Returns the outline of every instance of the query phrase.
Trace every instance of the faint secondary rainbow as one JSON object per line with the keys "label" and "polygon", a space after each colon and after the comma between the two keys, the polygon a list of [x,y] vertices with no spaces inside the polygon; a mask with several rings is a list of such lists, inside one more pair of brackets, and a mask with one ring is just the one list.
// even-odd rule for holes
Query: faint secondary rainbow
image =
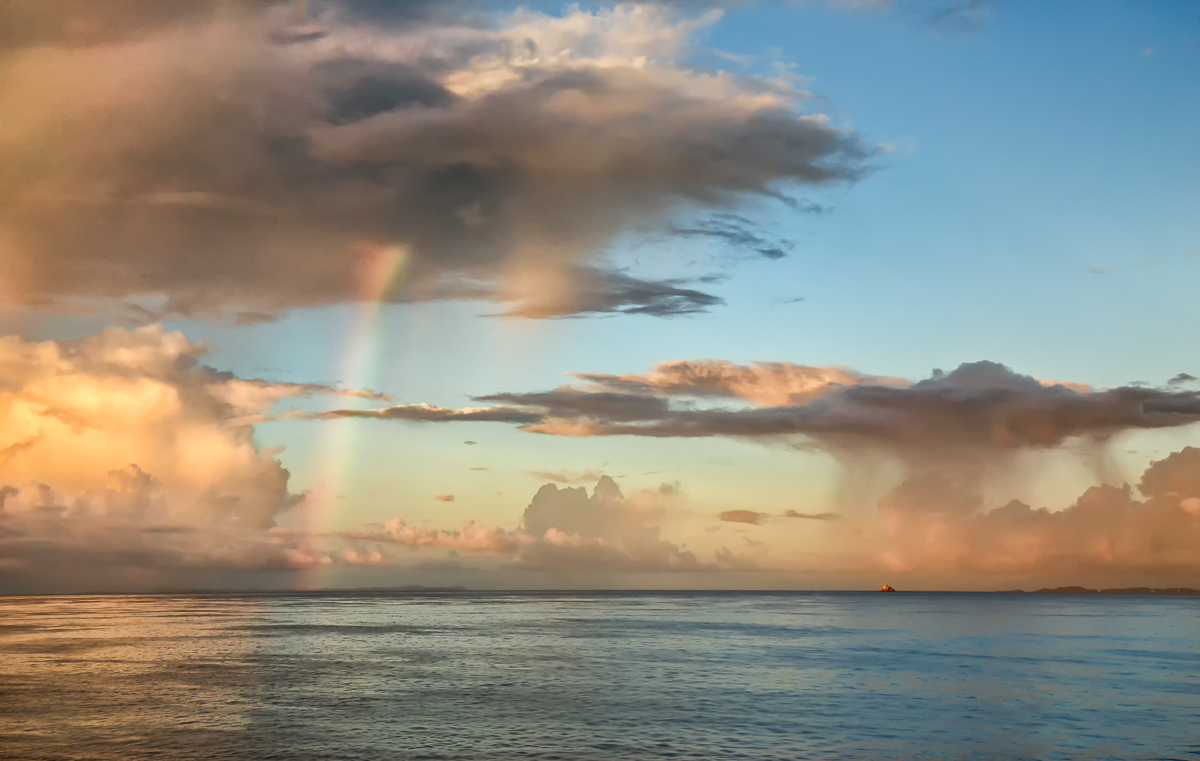
{"label": "faint secondary rainbow", "polygon": [[[337,377],[344,389],[367,388],[376,381],[385,335],[380,318],[385,305],[401,281],[410,258],[408,248],[400,244],[363,246],[358,253],[356,272],[357,287],[355,312],[345,339],[345,350]],[[323,442],[319,450],[314,491],[306,511],[307,530],[317,535],[336,529],[339,509],[345,505],[337,497],[345,492],[350,481],[357,448],[356,432],[362,428],[360,422],[352,419],[326,420]],[[303,587],[319,588],[322,573],[319,566],[303,574]]]}

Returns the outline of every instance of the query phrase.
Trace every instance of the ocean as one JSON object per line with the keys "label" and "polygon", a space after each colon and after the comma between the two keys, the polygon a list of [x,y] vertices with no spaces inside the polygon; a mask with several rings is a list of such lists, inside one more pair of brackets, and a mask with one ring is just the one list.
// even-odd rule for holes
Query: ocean
{"label": "ocean", "polygon": [[244,760],[559,759],[1200,759],[1200,597],[921,593],[361,593],[0,598],[0,759],[38,760],[225,759]]}

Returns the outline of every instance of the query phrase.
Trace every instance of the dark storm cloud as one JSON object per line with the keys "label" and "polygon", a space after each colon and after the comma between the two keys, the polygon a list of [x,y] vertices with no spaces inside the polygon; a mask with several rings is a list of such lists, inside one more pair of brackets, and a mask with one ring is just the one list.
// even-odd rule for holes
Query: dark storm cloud
{"label": "dark storm cloud", "polygon": [[499,15],[486,4],[311,2],[302,17],[294,3],[52,1],[1,5],[0,111],[8,115],[0,145],[0,300],[49,306],[80,298],[127,299],[157,315],[245,314],[251,322],[290,308],[364,299],[393,302],[468,297],[503,301],[509,314],[542,317],[620,312],[664,316],[703,311],[721,301],[682,282],[645,280],[602,265],[606,247],[622,231],[666,223],[680,202],[727,208],[749,195],[777,196],[781,185],[830,183],[858,178],[871,153],[854,134],[798,110],[806,95],[778,82],[700,72],[680,63],[692,33],[713,20],[682,17],[665,6],[617,6],[558,18],[530,13]]}

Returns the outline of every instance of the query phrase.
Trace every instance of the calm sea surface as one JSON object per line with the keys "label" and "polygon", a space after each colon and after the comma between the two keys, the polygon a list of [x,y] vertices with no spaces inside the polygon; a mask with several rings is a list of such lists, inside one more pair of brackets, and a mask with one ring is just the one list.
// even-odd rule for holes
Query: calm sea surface
{"label": "calm sea surface", "polygon": [[934,594],[645,594],[431,595],[366,594],[0,598],[0,759],[565,759],[1200,759],[1200,598]]}

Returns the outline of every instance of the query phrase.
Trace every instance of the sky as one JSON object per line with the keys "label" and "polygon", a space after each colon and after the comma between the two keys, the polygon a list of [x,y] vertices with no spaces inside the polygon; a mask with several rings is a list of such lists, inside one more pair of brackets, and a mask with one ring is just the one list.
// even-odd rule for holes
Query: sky
{"label": "sky", "polygon": [[1190,3],[873,0],[536,4],[475,0],[219,0],[191,3],[52,1],[2,6],[0,14],[0,397],[0,593],[425,586],[483,588],[1035,589],[1046,586],[1200,586],[1200,368],[1188,339],[1199,326],[1192,293],[1200,276],[1200,6]]}

